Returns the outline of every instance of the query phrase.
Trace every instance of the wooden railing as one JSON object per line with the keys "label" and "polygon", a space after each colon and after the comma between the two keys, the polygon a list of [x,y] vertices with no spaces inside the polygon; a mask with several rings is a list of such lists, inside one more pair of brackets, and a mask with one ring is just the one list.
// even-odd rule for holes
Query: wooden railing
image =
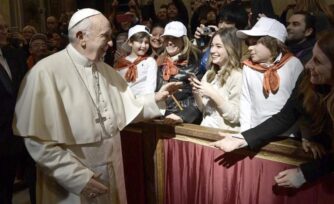
{"label": "wooden railing", "polygon": [[[164,196],[164,181],[165,177],[164,170],[164,151],[162,141],[166,139],[173,139],[187,141],[203,145],[207,145],[211,142],[221,139],[222,137],[218,135],[218,131],[223,131],[218,129],[210,128],[189,124],[185,124],[174,126],[168,126],[159,121],[134,124],[122,131],[122,143],[128,199],[129,204],[134,203],[157,204],[155,203],[163,204]],[[262,148],[260,152],[253,152],[246,148],[234,151],[237,154],[242,154],[251,157],[255,157],[284,163],[293,165],[297,165],[308,160],[312,159],[312,154],[303,152],[300,142],[292,139],[278,138],[278,140],[269,144]],[[134,180],[138,180],[138,177],[143,177],[144,184],[138,184],[137,187],[144,189],[135,190]],[[142,170],[135,167],[133,161],[128,160],[134,160],[141,163]],[[136,178],[129,178],[129,171],[136,171]],[[134,194],[140,192],[145,192],[145,196],[139,196]],[[129,153],[133,156],[130,159]],[[130,174],[134,177],[133,172]]]}

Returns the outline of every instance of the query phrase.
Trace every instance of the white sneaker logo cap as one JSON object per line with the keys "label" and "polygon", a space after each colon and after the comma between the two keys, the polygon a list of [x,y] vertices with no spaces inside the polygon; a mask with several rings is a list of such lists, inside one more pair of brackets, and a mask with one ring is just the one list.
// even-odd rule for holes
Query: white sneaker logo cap
{"label": "white sneaker logo cap", "polygon": [[238,30],[236,34],[237,34],[237,37],[244,39],[250,36],[270,36],[279,40],[284,43],[287,37],[287,31],[284,25],[278,21],[274,19],[266,17],[261,17],[255,25],[249,30]]}
{"label": "white sneaker logo cap", "polygon": [[182,23],[178,21],[172,21],[165,26],[163,35],[161,36],[168,36],[179,37],[186,36],[187,34],[187,30],[183,23]]}
{"label": "white sneaker logo cap", "polygon": [[128,41],[134,34],[142,32],[147,33],[150,37],[151,35],[148,28],[146,26],[142,25],[136,25],[132,27],[131,27],[128,32]]}

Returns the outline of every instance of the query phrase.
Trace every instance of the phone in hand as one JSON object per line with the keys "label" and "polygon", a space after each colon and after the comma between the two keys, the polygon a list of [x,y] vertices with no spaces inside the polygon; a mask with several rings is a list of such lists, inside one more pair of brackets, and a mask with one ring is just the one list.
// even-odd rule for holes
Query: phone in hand
{"label": "phone in hand", "polygon": [[197,76],[193,73],[189,72],[188,75],[189,78],[197,78]]}

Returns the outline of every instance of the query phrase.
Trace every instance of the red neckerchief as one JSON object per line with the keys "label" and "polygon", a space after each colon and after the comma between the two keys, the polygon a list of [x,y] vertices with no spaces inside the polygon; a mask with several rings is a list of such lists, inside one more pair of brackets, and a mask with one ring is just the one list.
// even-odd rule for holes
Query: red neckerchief
{"label": "red neckerchief", "polygon": [[117,70],[120,70],[128,67],[128,69],[125,75],[125,79],[129,82],[135,82],[138,76],[137,67],[136,65],[138,64],[142,61],[148,58],[148,56],[138,56],[134,62],[131,62],[124,57],[120,58],[115,66],[116,71]]}
{"label": "red neckerchief", "polygon": [[293,55],[292,53],[286,53],[280,60],[278,63],[274,63],[273,65],[269,67],[265,67],[259,64],[255,64],[250,60],[246,60],[242,63],[253,69],[262,73],[264,73],[263,87],[266,95],[268,96],[270,92],[275,93],[276,93],[279,87],[280,83],[280,78],[277,72],[277,70],[281,68]]}
{"label": "red neckerchief", "polygon": [[161,58],[157,60],[157,64],[159,65],[163,65],[163,79],[166,81],[170,79],[170,77],[175,75],[178,74],[179,69],[178,66],[183,66],[188,64],[188,60],[176,61],[173,62],[170,57],[166,56],[164,56],[161,60]]}

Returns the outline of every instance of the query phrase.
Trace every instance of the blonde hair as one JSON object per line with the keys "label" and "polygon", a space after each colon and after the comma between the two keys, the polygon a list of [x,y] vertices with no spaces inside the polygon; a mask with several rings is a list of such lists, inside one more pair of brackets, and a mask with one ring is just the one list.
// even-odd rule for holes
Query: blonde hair
{"label": "blonde hair", "polygon": [[[241,52],[242,54],[241,45],[241,39],[239,39],[236,35],[237,28],[225,28],[219,30],[215,33],[211,39],[210,44],[211,45],[212,41],[212,40],[215,36],[219,36],[221,40],[223,43],[224,48],[226,49],[228,61],[227,62],[224,66],[224,68],[221,72],[222,77],[221,78],[221,82],[220,80],[221,85],[224,85],[231,73],[233,69],[240,69],[241,65]],[[208,71],[207,74],[207,81],[209,82],[213,81],[216,76],[218,73],[222,68],[217,65],[212,63],[211,57],[209,57],[208,63],[210,63],[211,67]]]}

